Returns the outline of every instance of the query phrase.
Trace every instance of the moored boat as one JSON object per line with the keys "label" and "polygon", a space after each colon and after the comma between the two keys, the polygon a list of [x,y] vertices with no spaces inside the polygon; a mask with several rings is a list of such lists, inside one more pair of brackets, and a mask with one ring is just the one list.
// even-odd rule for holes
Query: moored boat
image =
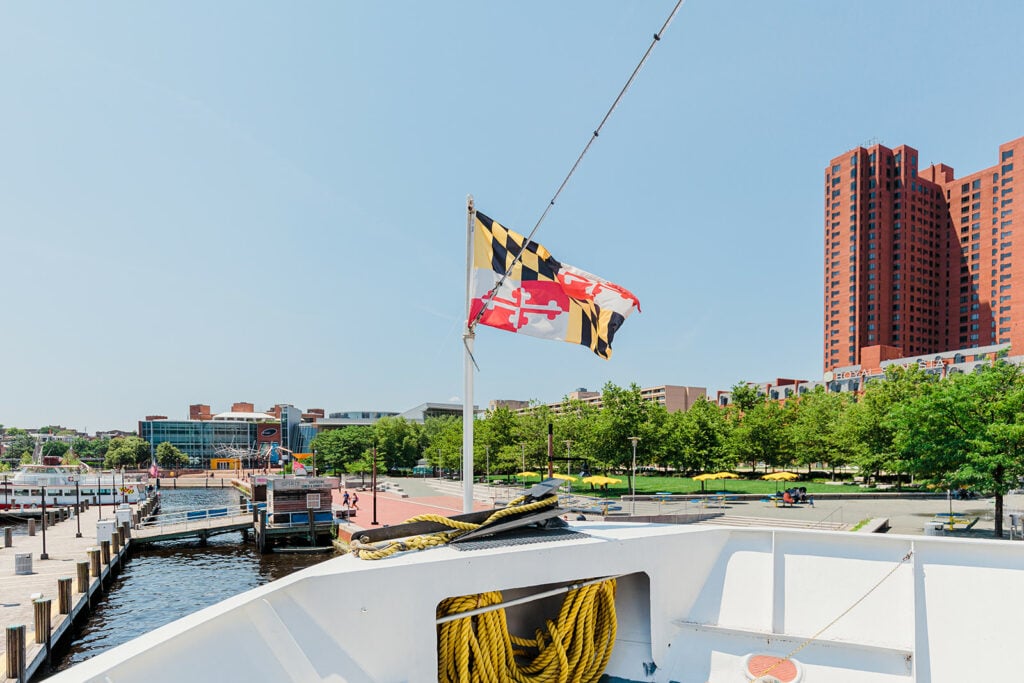
{"label": "moored boat", "polygon": [[8,480],[0,481],[0,509],[20,509],[40,506],[44,498],[47,505],[63,506],[75,504],[77,500],[88,501],[93,504],[137,503],[144,499],[147,493],[148,479],[147,474],[139,474],[94,470],[82,463],[73,465],[48,465],[26,464]]}

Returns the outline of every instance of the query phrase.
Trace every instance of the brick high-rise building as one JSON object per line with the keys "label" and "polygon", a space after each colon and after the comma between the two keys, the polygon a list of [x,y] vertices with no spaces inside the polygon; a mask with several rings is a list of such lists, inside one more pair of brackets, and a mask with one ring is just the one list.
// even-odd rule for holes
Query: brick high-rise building
{"label": "brick high-rise building", "polygon": [[[998,164],[957,179],[948,165],[936,164],[918,172],[918,151],[905,145],[890,149],[882,145],[856,148],[832,160],[825,172],[824,370],[861,363],[862,348],[875,360],[1010,342],[1016,352],[1024,351],[1024,214],[1013,212],[1014,160],[1024,164],[1024,136],[999,146]],[[1013,233],[1019,232],[1021,258],[1013,260]]]}

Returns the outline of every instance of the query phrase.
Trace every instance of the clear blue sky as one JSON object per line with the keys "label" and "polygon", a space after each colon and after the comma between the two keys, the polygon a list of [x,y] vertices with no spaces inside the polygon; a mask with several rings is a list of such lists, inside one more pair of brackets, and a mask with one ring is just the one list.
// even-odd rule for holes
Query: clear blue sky
{"label": "clear blue sky", "polygon": [[[303,3],[200,2],[6,3],[0,5],[0,259],[4,284],[0,424],[27,427],[53,422],[80,429],[130,428],[146,413],[185,418],[190,402],[225,410],[235,400],[341,410],[397,410],[462,396],[460,324],[464,312],[465,195],[473,194],[481,211],[524,233],[530,229],[674,3],[579,1]],[[481,328],[477,337],[477,403],[496,398],[555,400],[577,387],[599,388],[603,383],[684,384],[724,390],[740,380],[821,376],[823,170],[831,157],[871,140],[916,147],[924,164],[942,161],[964,174],[996,163],[997,144],[1024,135],[1018,31],[1024,23],[1024,2],[862,2],[689,0],[536,237],[559,259],[629,287],[644,305],[622,328],[608,363],[580,347]]]}

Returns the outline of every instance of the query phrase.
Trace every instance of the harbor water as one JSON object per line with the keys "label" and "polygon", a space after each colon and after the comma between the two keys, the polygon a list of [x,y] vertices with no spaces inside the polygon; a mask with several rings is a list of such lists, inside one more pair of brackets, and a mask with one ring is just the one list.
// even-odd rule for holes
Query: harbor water
{"label": "harbor water", "polygon": [[[241,533],[233,533],[211,538],[206,546],[200,546],[197,540],[168,541],[135,551],[105,597],[101,598],[85,622],[77,626],[70,645],[54,662],[54,671],[62,670],[179,618],[249,589],[259,586],[330,558],[330,554],[259,554],[251,542],[241,542]],[[238,505],[239,492],[228,488],[162,490],[161,512]]]}

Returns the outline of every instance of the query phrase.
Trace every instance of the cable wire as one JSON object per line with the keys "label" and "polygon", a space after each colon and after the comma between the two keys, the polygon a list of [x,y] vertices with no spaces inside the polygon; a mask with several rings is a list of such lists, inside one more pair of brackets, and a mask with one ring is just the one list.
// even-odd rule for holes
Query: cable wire
{"label": "cable wire", "polygon": [[[557,200],[563,190],[567,185],[592,145],[599,136],[602,129],[620,103],[652,53],[654,48],[675,17],[685,0],[678,0],[658,32],[654,33],[650,44],[631,74],[589,139],[527,237],[523,246],[515,256],[506,271],[484,298],[485,302],[492,299],[520,260],[527,244],[532,241],[540,226]],[[469,329],[473,328],[486,310],[486,303],[467,325]]]}

